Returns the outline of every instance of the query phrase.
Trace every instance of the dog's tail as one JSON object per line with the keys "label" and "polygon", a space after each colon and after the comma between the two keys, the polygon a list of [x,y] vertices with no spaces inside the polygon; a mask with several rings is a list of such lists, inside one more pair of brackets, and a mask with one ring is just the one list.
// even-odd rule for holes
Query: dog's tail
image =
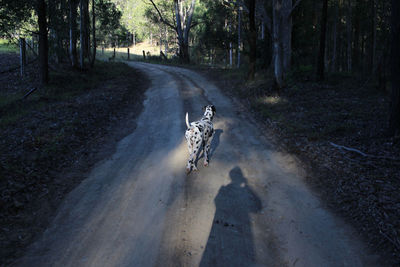
{"label": "dog's tail", "polygon": [[188,112],[186,112],[186,116],[185,119],[188,130],[190,128],[188,114]]}

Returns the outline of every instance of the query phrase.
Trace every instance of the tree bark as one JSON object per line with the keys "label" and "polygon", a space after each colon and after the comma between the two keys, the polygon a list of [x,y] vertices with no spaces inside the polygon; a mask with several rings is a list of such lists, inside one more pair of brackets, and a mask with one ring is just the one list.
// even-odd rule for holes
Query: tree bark
{"label": "tree bark", "polygon": [[69,48],[69,54],[72,67],[77,68],[78,66],[78,57],[76,45],[77,43],[77,22],[76,24],[77,15],[78,1],[76,0],[70,0],[69,3],[69,9],[70,7],[69,14],[69,37],[70,41]]}
{"label": "tree bark", "polygon": [[325,61],[324,63],[325,53],[325,46],[326,34],[327,20],[327,16],[328,0],[323,0],[322,14],[321,21],[321,22],[320,43],[317,70],[317,79],[320,81],[324,80],[324,69]]}
{"label": "tree bark", "polygon": [[347,71],[350,72],[352,71],[352,20],[352,15],[351,4],[350,0],[348,0],[347,7],[348,8],[347,13],[346,23],[347,31]]}
{"label": "tree bark", "polygon": [[280,37],[282,20],[281,15],[282,0],[273,0],[273,55],[273,59],[274,71],[275,81],[279,89],[284,87],[283,70],[282,50],[281,43],[281,35]]}
{"label": "tree bark", "polygon": [[376,64],[375,60],[376,54],[375,56],[376,50],[376,37],[377,33],[376,20],[377,20],[376,16],[376,12],[375,1],[377,0],[371,0],[371,13],[372,17],[371,28],[371,32],[372,36],[370,39],[370,54],[369,71],[371,75],[374,75],[375,65]]}
{"label": "tree bark", "polygon": [[84,64],[85,59],[86,45],[86,26],[85,21],[86,23],[85,16],[85,0],[80,0],[80,68],[83,69],[84,69],[85,63]]}
{"label": "tree bark", "polygon": [[45,0],[37,0],[37,7],[36,9],[38,18],[39,34],[39,59],[40,77],[40,81],[42,85],[48,84],[49,79],[48,68],[48,33],[47,29],[46,10],[46,5]]}
{"label": "tree bark", "polygon": [[400,15],[400,2],[397,0],[392,0],[391,29],[391,36],[392,40],[391,49],[391,71],[392,89],[391,104],[390,121],[389,126],[391,135],[400,135],[400,74],[399,76],[400,70],[400,20],[398,19]]}
{"label": "tree bark", "polygon": [[291,49],[292,27],[292,0],[283,0],[282,3],[281,15],[282,17],[281,31],[282,49],[282,53],[283,69],[284,73],[286,73],[290,71],[291,63],[291,55],[292,49]]}
{"label": "tree bark", "polygon": [[238,9],[238,36],[237,53],[237,68],[239,68],[241,63],[241,30],[241,21],[242,11],[242,7],[239,6]]}
{"label": "tree bark", "polygon": [[183,38],[184,42],[183,47],[183,58],[182,58],[185,63],[189,63],[190,62],[189,47],[189,35],[191,27],[192,19],[194,11],[196,0],[192,0],[191,3],[190,7],[186,15],[186,21],[184,29]]}
{"label": "tree bark", "polygon": [[360,69],[359,68],[360,54],[360,13],[359,9],[361,8],[361,4],[360,0],[357,0],[357,5],[355,9],[354,20],[354,32],[353,51],[353,57],[352,68],[356,70]]}
{"label": "tree bark", "polygon": [[337,38],[338,34],[337,33],[338,15],[339,6],[340,5],[336,4],[335,9],[335,14],[333,28],[333,45],[332,52],[331,67],[331,71],[336,71],[337,50]]}
{"label": "tree bark", "polygon": [[183,63],[190,63],[189,46],[189,35],[191,27],[192,19],[195,7],[196,0],[191,0],[191,4],[185,15],[183,9],[183,4],[182,0],[174,0],[175,26],[165,20],[157,6],[153,0],[149,0],[158,13],[161,22],[168,26],[176,31],[177,35],[179,50],[179,54],[178,52],[180,58]]}
{"label": "tree bark", "polygon": [[255,0],[249,0],[248,2],[249,16],[249,50],[250,48],[249,55],[249,62],[248,79],[250,80],[254,80],[256,68],[256,59],[257,53],[256,55],[257,46],[256,41],[257,43],[257,32],[255,22]]}
{"label": "tree bark", "polygon": [[96,28],[95,24],[96,20],[95,9],[95,0],[92,0],[92,47],[93,50],[91,58],[91,67],[93,68],[95,62],[96,56],[97,43],[96,42]]}

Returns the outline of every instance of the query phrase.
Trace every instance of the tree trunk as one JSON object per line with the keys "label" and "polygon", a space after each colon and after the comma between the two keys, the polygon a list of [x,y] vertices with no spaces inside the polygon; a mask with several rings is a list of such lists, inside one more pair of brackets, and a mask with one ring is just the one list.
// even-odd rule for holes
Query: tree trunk
{"label": "tree trunk", "polygon": [[355,11],[355,16],[354,14],[355,19],[354,24],[354,32],[353,51],[353,60],[352,64],[354,69],[357,70],[359,69],[360,51],[360,13],[359,8],[360,10],[361,6],[360,0],[357,0],[357,5]]}
{"label": "tree trunk", "polygon": [[261,37],[260,35],[261,40],[264,40],[265,38],[265,23],[263,20],[261,23]]}
{"label": "tree trunk", "polygon": [[70,59],[72,67],[77,68],[78,66],[78,58],[76,45],[77,43],[77,22],[76,24],[77,15],[78,1],[76,0],[70,0],[69,3],[69,9],[70,7],[69,14],[69,37],[70,41],[69,50]]}
{"label": "tree trunk", "polygon": [[238,10],[238,36],[237,53],[237,68],[239,68],[241,63],[241,51],[240,53],[241,45],[241,23],[242,7],[239,7]]}
{"label": "tree trunk", "polygon": [[369,64],[370,68],[369,73],[370,71],[371,75],[374,75],[375,66],[376,62],[375,63],[376,43],[376,37],[377,33],[376,20],[377,20],[376,16],[376,12],[375,1],[377,0],[371,0],[371,8],[372,20],[371,27],[372,25],[371,32],[372,36],[370,40],[370,60]]}
{"label": "tree trunk", "polygon": [[317,70],[317,79],[321,82],[324,78],[324,69],[325,61],[324,63],[325,53],[325,43],[326,37],[327,17],[327,12],[328,0],[324,0],[323,2],[322,13],[321,22],[320,43],[319,52]]}
{"label": "tree trunk", "polygon": [[166,51],[164,53],[167,57],[168,51],[168,30],[166,26],[165,27],[164,29],[165,33],[165,46],[164,50]]}
{"label": "tree trunk", "polygon": [[97,43],[96,42],[96,29],[95,24],[96,20],[95,11],[95,0],[92,0],[92,41],[93,51],[91,59],[91,67],[93,68],[95,62],[96,56]]}
{"label": "tree trunk", "polygon": [[256,52],[257,48],[256,46],[257,36],[257,32],[255,22],[255,0],[249,0],[248,4],[249,14],[249,47],[250,51],[249,52],[249,62],[248,79],[250,80],[254,80],[256,68]]}
{"label": "tree trunk", "polygon": [[80,68],[83,69],[84,69],[85,64],[84,62],[85,58],[86,42],[86,36],[85,13],[85,0],[80,0]]}
{"label": "tree trunk", "polygon": [[192,0],[191,3],[191,5],[186,15],[187,16],[184,31],[184,36],[183,34],[184,40],[184,56],[183,58],[184,62],[188,63],[190,62],[189,49],[189,35],[191,27],[192,19],[194,11],[196,0]]}
{"label": "tree trunk", "polygon": [[90,27],[89,8],[89,1],[91,0],[85,0],[85,7],[84,5],[85,10],[84,14],[85,24],[85,54],[84,54],[87,59],[88,57],[89,62],[91,61],[91,57],[90,44],[91,46],[90,37]]}
{"label": "tree trunk", "polygon": [[26,60],[26,42],[25,38],[21,38],[19,39],[20,53],[20,72],[21,76],[23,76],[25,72]]}
{"label": "tree trunk", "polygon": [[40,81],[42,85],[47,84],[49,79],[48,70],[48,34],[47,30],[46,9],[46,5],[45,0],[37,0],[37,7],[36,9],[38,18],[39,34],[39,55],[40,77]]}
{"label": "tree trunk", "polygon": [[347,32],[347,71],[350,72],[352,71],[352,27],[351,16],[352,18],[351,12],[352,14],[351,8],[351,4],[350,0],[348,0],[348,6],[346,22]]}
{"label": "tree trunk", "polygon": [[279,89],[280,88],[284,87],[283,70],[283,61],[282,56],[281,37],[280,35],[281,31],[281,27],[282,21],[281,14],[282,0],[273,0],[273,35],[272,33],[273,41],[273,60],[275,81]]}
{"label": "tree trunk", "polygon": [[335,14],[333,28],[333,43],[332,54],[331,67],[331,71],[336,71],[337,45],[337,32],[338,16],[338,12],[339,6],[340,5],[336,4],[335,9]]}
{"label": "tree trunk", "polygon": [[400,2],[397,0],[392,0],[391,29],[391,36],[392,40],[391,51],[391,69],[392,91],[391,101],[390,124],[390,131],[391,135],[400,135],[400,74],[399,76],[400,70],[400,20],[398,19],[400,15]]}
{"label": "tree trunk", "polygon": [[292,18],[291,14],[292,10],[292,0],[282,0],[281,16],[282,22],[280,27],[281,27],[282,52],[283,70],[285,74],[290,71],[291,63],[291,54],[292,50],[291,47],[292,25]]}
{"label": "tree trunk", "polygon": [[174,3],[175,10],[176,24],[176,29],[178,41],[179,49],[179,58],[184,62],[186,62],[187,58],[186,60],[187,55],[185,55],[185,51],[187,51],[187,49],[185,49],[185,46],[183,34],[181,19],[180,4],[178,0],[175,0]]}

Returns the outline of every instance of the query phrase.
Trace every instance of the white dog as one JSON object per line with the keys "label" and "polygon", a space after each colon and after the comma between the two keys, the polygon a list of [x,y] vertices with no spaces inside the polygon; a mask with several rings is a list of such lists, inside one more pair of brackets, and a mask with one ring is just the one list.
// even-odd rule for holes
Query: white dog
{"label": "white dog", "polygon": [[195,163],[195,159],[200,148],[203,146],[204,154],[204,166],[208,166],[209,162],[209,156],[210,146],[214,133],[213,125],[212,120],[216,112],[215,106],[211,105],[203,106],[204,114],[201,120],[193,122],[189,124],[188,113],[186,113],[186,121],[187,129],[185,135],[187,142],[190,156],[187,164],[186,171],[188,174],[192,169],[197,170]]}

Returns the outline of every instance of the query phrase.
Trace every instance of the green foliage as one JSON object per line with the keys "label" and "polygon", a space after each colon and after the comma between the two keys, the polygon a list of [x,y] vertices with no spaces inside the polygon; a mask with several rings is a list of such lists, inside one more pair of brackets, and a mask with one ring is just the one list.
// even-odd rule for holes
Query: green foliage
{"label": "green foliage", "polygon": [[127,30],[120,25],[120,20],[122,16],[121,12],[113,2],[109,0],[97,0],[96,3],[97,18],[96,27],[98,30],[97,38],[98,42],[108,45],[114,46],[120,41],[126,41],[127,37]]}
{"label": "green foliage", "polygon": [[0,0],[0,35],[4,36],[8,36],[12,33],[20,31],[20,27],[31,18],[31,10],[33,10],[33,4],[31,1],[15,0]]}
{"label": "green foliage", "polygon": [[18,47],[14,44],[9,42],[8,40],[4,39],[0,39],[0,53],[9,53],[18,52]]}
{"label": "green foliage", "polygon": [[233,6],[227,6],[224,1],[206,0],[202,0],[196,16],[200,19],[201,23],[193,29],[193,33],[196,37],[194,38],[199,41],[196,42],[193,48],[193,52],[198,57],[197,61],[204,60],[206,55],[213,51],[213,57],[215,61],[220,62],[226,60],[226,54],[229,48],[229,42],[235,42],[237,38],[236,31],[236,23],[235,18],[237,17]]}
{"label": "green foliage", "polygon": [[143,41],[147,33],[146,28],[148,21],[146,17],[145,18],[145,13],[147,5],[144,1],[135,1],[129,0],[131,1],[126,1],[126,3],[121,7],[122,11],[121,23],[131,32],[134,33],[137,41]]}

